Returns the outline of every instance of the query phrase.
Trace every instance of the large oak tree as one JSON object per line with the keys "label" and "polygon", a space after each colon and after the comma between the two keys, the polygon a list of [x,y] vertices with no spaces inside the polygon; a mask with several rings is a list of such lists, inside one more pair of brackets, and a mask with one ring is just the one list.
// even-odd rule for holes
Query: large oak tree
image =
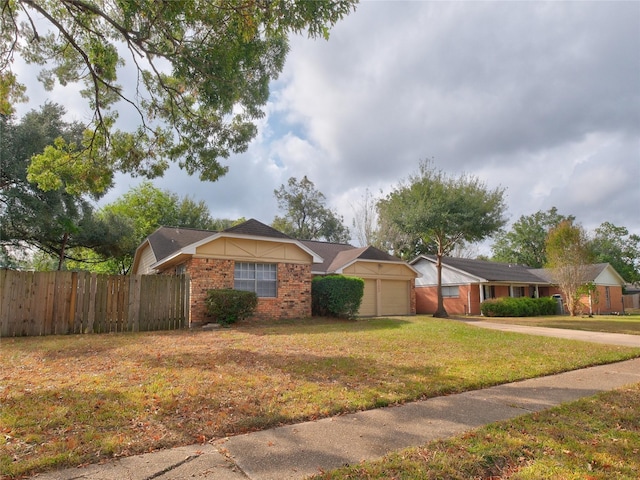
{"label": "large oak tree", "polygon": [[[269,95],[269,83],[281,73],[288,49],[288,35],[305,32],[311,37],[328,37],[329,28],[354,9],[357,0],[182,0],[168,1],[146,0],[0,0],[0,114],[10,114],[16,101],[24,98],[24,86],[11,67],[16,56],[43,67],[38,77],[49,90],[57,84],[79,90],[91,109],[92,121],[79,142],[58,141],[35,158],[30,168],[30,179],[45,189],[65,188],[71,193],[104,191],[111,186],[115,170],[153,178],[162,175],[171,162],[176,162],[190,174],[198,173],[201,180],[215,180],[228,170],[219,161],[231,154],[244,151],[256,133],[255,120],[261,117]],[[116,128],[119,110],[138,119],[138,126],[129,132]]]}
{"label": "large oak tree", "polygon": [[274,191],[280,210],[284,212],[284,216],[276,216],[272,223],[273,227],[295,238],[305,240],[325,240],[331,242],[349,242],[349,231],[343,222],[343,218],[325,205],[326,201],[324,194],[316,189],[314,183],[305,176],[301,180],[291,177],[285,185]]}
{"label": "large oak tree", "polygon": [[386,219],[411,238],[415,238],[426,245],[433,243],[436,247],[436,263],[438,283],[438,305],[434,317],[448,317],[442,295],[442,258],[447,255],[461,242],[473,243],[482,240],[496,231],[505,224],[504,190],[500,188],[490,189],[476,177],[463,174],[457,177],[448,175],[434,168],[430,162],[422,161],[418,173],[409,177],[408,182],[399,184],[393,191],[378,203],[379,215],[381,219]]}
{"label": "large oak tree", "polygon": [[96,218],[91,197],[84,195],[73,195],[60,188],[48,191],[42,191],[27,180],[27,167],[33,154],[52,144],[57,139],[72,143],[83,134],[81,125],[64,121],[64,107],[47,102],[39,111],[30,111],[18,123],[11,117],[0,115],[0,237],[1,263],[5,266],[15,266],[11,256],[27,249],[36,249],[56,259],[58,269],[62,269],[72,250],[78,247],[91,248],[105,255],[118,254],[116,245],[124,230],[114,223]]}

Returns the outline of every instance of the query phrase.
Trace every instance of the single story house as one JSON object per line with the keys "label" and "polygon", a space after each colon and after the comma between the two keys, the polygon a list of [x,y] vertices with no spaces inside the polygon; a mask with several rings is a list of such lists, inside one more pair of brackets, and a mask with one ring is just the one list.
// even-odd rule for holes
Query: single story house
{"label": "single story house", "polygon": [[[506,297],[542,297],[562,294],[551,279],[551,271],[543,269],[532,269],[527,266],[472,259],[444,257],[442,261],[442,290],[445,309],[449,314],[462,315],[480,315],[480,304],[487,299]],[[585,312],[601,313],[622,312],[622,288],[625,282],[610,264],[591,264],[585,283],[592,282],[596,285],[598,294],[594,298],[584,297]],[[421,274],[416,280],[416,313],[427,314],[435,312],[437,305],[437,280],[436,257],[431,255],[420,255],[409,263]],[[595,298],[599,298],[599,303],[595,303]]]}
{"label": "single story house", "polygon": [[[583,309],[586,313],[595,314],[620,313],[624,311],[624,304],[623,293],[626,282],[609,263],[588,264],[585,270],[585,283],[593,283],[595,287],[595,292],[590,295],[585,295],[580,299],[583,305]],[[547,269],[531,269],[533,273],[546,280],[552,285],[554,282],[552,276],[551,271]],[[560,293],[556,286],[552,286],[552,293]]]}
{"label": "single story house", "polygon": [[188,274],[190,278],[190,324],[208,323],[205,302],[207,291],[211,289],[230,288],[255,291],[258,295],[257,318],[302,318],[311,316],[311,282],[314,275],[339,274],[357,276],[365,280],[365,293],[359,315],[366,316],[415,314],[415,293],[414,282],[417,272],[405,262],[373,247],[356,248],[351,245],[298,240],[253,219],[219,232],[184,228],[162,227],[151,234],[136,250],[132,270],[133,274]]}

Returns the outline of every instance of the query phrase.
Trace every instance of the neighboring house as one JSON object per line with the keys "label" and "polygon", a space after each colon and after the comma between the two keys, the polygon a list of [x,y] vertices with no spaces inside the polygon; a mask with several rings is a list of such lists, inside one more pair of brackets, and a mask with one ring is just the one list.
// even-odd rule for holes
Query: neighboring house
{"label": "neighboring house", "polygon": [[[583,310],[587,313],[598,314],[603,313],[620,313],[624,311],[623,298],[623,289],[626,282],[609,263],[601,263],[597,264],[587,265],[585,283],[593,283],[596,288],[594,293],[590,295],[585,295],[581,298],[581,302],[584,306]],[[546,280],[552,285],[554,283],[551,271],[547,269],[531,269],[533,273]],[[561,293],[556,287],[552,287],[553,293]]]}
{"label": "neighboring house", "polygon": [[[463,314],[480,315],[480,303],[490,298],[534,296],[548,296],[549,283],[534,274],[526,267],[515,264],[507,264],[480,260],[444,257],[442,261],[442,290],[445,308],[449,314],[461,315]],[[436,256],[420,255],[409,263],[422,275],[416,281],[417,313],[435,313],[437,305],[437,283]]]}
{"label": "neighboring house", "polygon": [[[480,304],[487,299],[506,297],[542,297],[562,294],[554,284],[549,270],[541,269],[532,269],[523,265],[502,263],[481,260],[445,257],[442,261],[442,290],[445,309],[450,314],[460,315],[465,314],[480,315]],[[599,303],[595,303],[596,296],[590,300],[588,296],[584,298],[585,311],[589,312],[589,301],[595,313],[623,312],[622,301],[622,287],[625,283],[620,276],[609,264],[591,265],[588,277],[585,282],[594,282],[597,288]],[[422,275],[416,281],[416,312],[420,314],[434,313],[437,306],[437,283],[436,256],[421,255],[409,263]]]}
{"label": "neighboring house", "polygon": [[[371,247],[360,249],[349,245],[296,240],[256,220],[251,220],[219,232],[180,228],[161,227],[149,236],[136,250],[132,271],[135,274],[188,274],[190,278],[190,320],[192,324],[208,323],[205,302],[207,291],[211,289],[230,288],[255,291],[259,297],[256,318],[302,318],[311,316],[311,281],[313,276],[335,273],[365,278],[365,300],[358,315],[415,314],[415,298],[413,281],[417,273],[406,262]],[[387,294],[390,289],[394,291],[393,300]],[[403,282],[404,290],[400,293],[399,282]]]}

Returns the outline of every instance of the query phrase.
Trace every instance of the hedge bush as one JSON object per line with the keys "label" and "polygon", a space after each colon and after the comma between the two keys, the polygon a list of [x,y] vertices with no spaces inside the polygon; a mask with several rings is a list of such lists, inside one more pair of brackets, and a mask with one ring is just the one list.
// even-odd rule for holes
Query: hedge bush
{"label": "hedge bush", "polygon": [[320,316],[329,316],[347,318],[354,318],[359,311],[364,292],[364,279],[353,277],[348,277],[341,275],[331,275],[323,277],[315,277],[312,282],[312,314]]}
{"label": "hedge bush", "polygon": [[224,325],[229,325],[252,315],[256,309],[258,300],[255,292],[227,289],[216,289],[207,291],[206,301],[207,313],[213,317],[215,322]]}
{"label": "hedge bush", "polygon": [[535,298],[521,297],[517,298],[507,297],[497,299],[493,299],[485,301],[481,304],[481,311],[484,316],[489,317],[525,317],[547,315],[554,315],[556,312],[556,301],[551,297]]}

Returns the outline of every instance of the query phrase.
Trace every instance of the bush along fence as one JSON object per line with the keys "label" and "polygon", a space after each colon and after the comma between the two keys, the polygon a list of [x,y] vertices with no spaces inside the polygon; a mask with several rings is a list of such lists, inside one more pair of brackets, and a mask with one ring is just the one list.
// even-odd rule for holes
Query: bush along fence
{"label": "bush along fence", "polygon": [[145,331],[178,329],[188,326],[189,306],[189,281],[187,276],[135,275],[120,276],[98,275],[85,272],[20,272],[0,269],[0,337]]}

